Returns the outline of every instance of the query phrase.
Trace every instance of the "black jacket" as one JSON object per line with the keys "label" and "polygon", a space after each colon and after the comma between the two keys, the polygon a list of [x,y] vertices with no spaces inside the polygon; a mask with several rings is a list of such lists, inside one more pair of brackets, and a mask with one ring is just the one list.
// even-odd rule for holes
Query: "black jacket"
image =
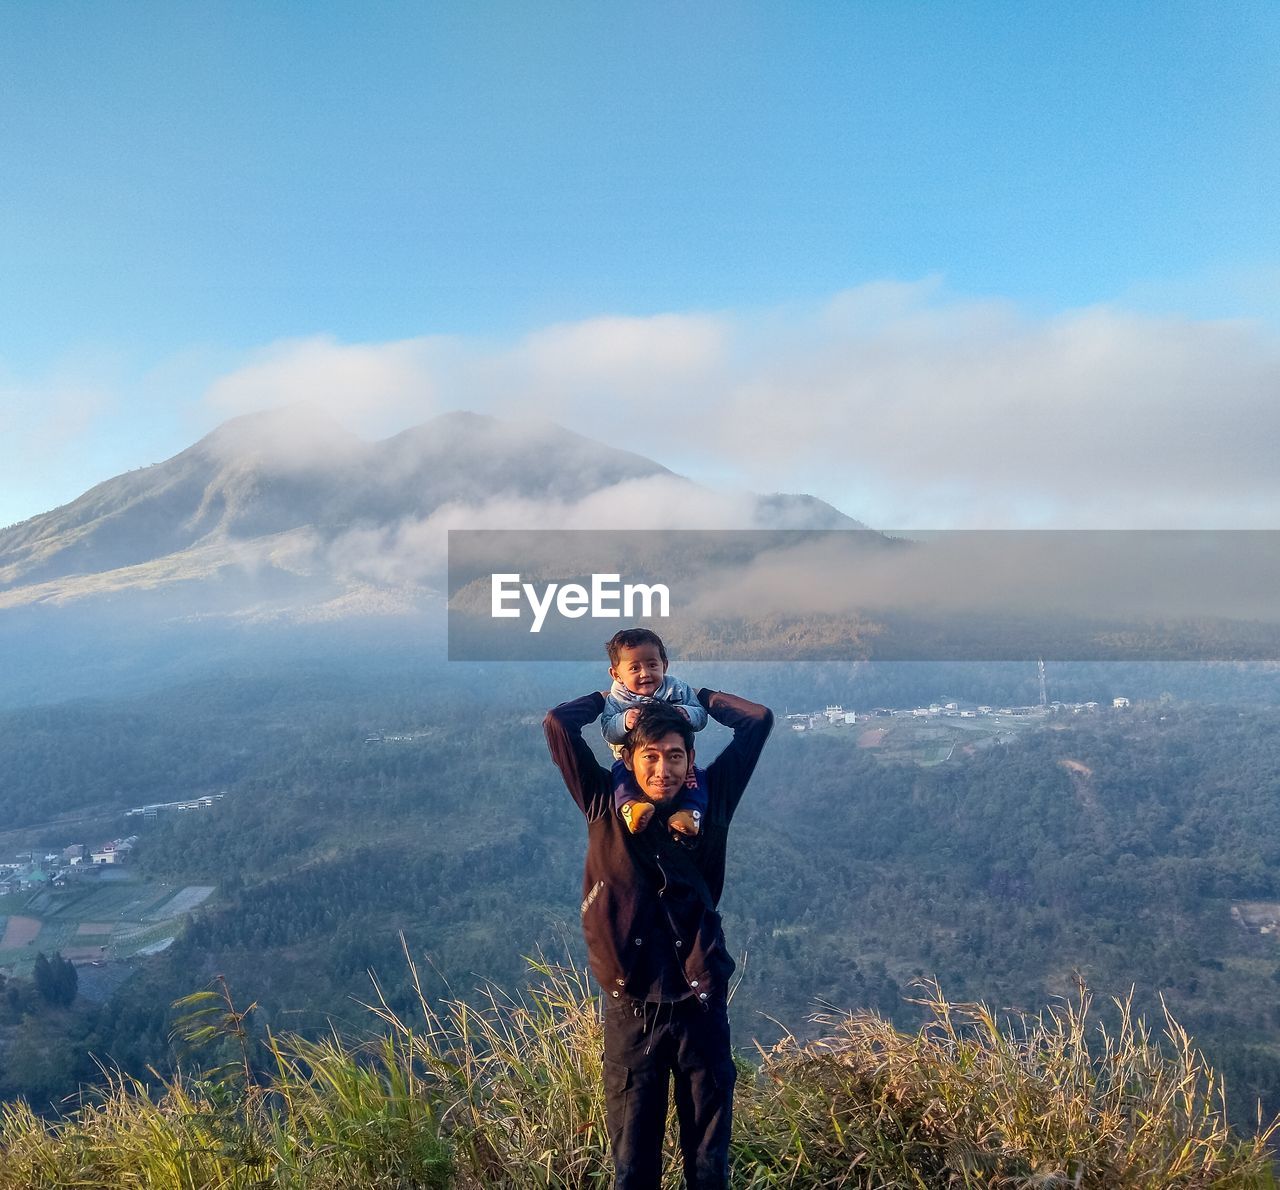
{"label": "black jacket", "polygon": [[653,963],[640,963],[645,943],[675,946],[678,966],[692,994],[704,1002],[724,997],[735,964],[726,947],[717,907],[723,887],[728,827],[773,724],[771,710],[733,695],[701,689],[696,696],[712,717],[733,730],[733,739],[705,770],[709,805],[693,845],[673,839],[666,831],[652,828],[633,836],[615,811],[610,772],[601,766],[580,734],[604,709],[604,696],[597,692],[558,706],[546,715],[544,727],[551,755],[575,801],[586,817],[588,833],[581,912],[590,965],[609,995],[645,996],[645,972],[653,972]]}

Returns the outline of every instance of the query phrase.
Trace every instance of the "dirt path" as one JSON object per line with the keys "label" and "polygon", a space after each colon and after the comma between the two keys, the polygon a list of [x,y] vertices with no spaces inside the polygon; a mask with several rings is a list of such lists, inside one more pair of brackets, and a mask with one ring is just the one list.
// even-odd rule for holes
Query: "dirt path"
{"label": "dirt path", "polygon": [[1059,765],[1067,771],[1075,794],[1083,813],[1089,820],[1095,836],[1100,844],[1106,844],[1108,834],[1103,810],[1097,798],[1093,780],[1093,770],[1078,760],[1065,758],[1058,761]]}

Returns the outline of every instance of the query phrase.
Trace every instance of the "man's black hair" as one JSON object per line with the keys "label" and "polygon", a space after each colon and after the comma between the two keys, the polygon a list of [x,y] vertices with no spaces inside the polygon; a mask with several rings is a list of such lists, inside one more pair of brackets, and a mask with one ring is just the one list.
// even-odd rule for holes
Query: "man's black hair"
{"label": "man's black hair", "polygon": [[660,702],[650,702],[640,706],[634,725],[626,734],[622,747],[628,754],[645,745],[656,743],[674,732],[681,737],[687,751],[692,751],[694,744],[694,731],[689,720],[671,704]]}
{"label": "man's black hair", "polygon": [[622,648],[634,648],[648,644],[657,646],[661,660],[666,664],[668,660],[664,645],[660,637],[650,630],[642,628],[620,630],[605,645],[611,666],[616,667],[619,661]]}

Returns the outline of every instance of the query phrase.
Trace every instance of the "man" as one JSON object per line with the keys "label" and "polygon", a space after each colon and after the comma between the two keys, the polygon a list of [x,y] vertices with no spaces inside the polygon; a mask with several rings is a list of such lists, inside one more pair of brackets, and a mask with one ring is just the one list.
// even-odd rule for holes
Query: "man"
{"label": "man", "polygon": [[[609,1135],[616,1171],[615,1190],[658,1190],[669,1081],[674,1074],[681,1151],[687,1190],[726,1190],[734,1081],[727,1014],[727,984],[734,967],[716,910],[723,887],[728,827],[772,726],[771,710],[730,694],[701,689],[696,697],[712,718],[732,729],[734,738],[705,770],[694,770],[693,732],[688,719],[671,705],[655,703],[641,707],[624,745],[622,758],[633,788],[655,805],[648,828],[633,835],[615,809],[613,781],[582,738],[582,729],[601,715],[607,692],[595,692],[552,709],[543,722],[551,755],[588,824],[581,917],[591,968],[605,990],[604,1071]],[[669,829],[664,814],[691,778],[704,783],[708,800],[701,830],[693,839]]]}

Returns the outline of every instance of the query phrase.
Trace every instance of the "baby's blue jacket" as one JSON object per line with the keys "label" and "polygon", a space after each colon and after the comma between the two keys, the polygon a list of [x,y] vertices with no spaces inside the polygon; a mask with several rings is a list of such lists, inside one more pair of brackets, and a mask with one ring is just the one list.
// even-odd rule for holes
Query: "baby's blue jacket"
{"label": "baby's blue jacket", "polygon": [[653,695],[636,695],[620,682],[614,680],[610,693],[606,698],[604,711],[601,717],[602,732],[605,740],[612,745],[622,744],[626,736],[625,719],[626,711],[656,701],[678,705],[687,713],[693,730],[700,731],[706,726],[708,714],[688,684],[668,674]]}

